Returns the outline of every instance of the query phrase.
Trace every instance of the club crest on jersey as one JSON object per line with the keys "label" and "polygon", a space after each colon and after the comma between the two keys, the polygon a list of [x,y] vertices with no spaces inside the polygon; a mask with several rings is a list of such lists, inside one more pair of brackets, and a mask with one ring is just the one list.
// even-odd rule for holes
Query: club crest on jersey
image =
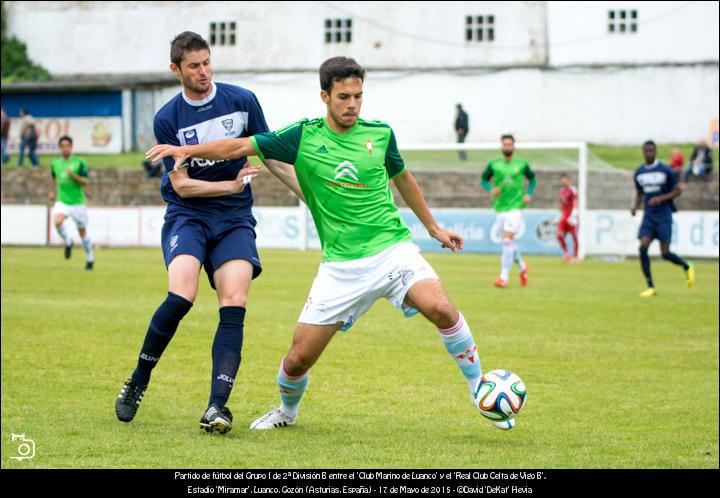
{"label": "club crest on jersey", "polygon": [[183,132],[183,135],[185,142],[186,145],[194,145],[199,144],[199,141],[197,136],[197,132],[195,129],[191,129]]}
{"label": "club crest on jersey", "polygon": [[374,145],[371,140],[368,140],[366,143],[366,148],[368,149],[370,157],[372,157],[373,153],[373,149]]}
{"label": "club crest on jersey", "polygon": [[[232,131],[234,127],[234,123],[233,119],[226,119],[222,121],[222,123],[224,127],[228,132]],[[230,134],[226,133],[225,135],[227,136]]]}

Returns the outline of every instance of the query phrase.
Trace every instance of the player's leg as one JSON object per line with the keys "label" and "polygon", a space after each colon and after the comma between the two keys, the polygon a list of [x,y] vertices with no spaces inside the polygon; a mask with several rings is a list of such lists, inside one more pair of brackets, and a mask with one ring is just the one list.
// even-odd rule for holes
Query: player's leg
{"label": "player's leg", "polygon": [[65,259],[69,259],[71,256],[73,242],[64,226],[64,222],[70,215],[68,206],[58,201],[53,208],[54,213],[53,218],[54,225],[57,232],[64,241],[64,253]]}
{"label": "player's leg", "polygon": [[512,259],[518,267],[520,271],[519,276],[521,286],[526,286],[528,282],[528,271],[529,267],[523,260],[514,237],[521,230],[523,223],[521,210],[517,209],[508,212],[504,228],[503,240],[509,240],[510,248],[512,252]]}
{"label": "player's leg", "polygon": [[692,263],[681,258],[674,253],[670,251],[670,243],[669,240],[666,242],[660,242],[662,258],[675,264],[682,267],[684,269],[686,276],[686,285],[689,287],[693,287],[695,283],[695,271]]}
{"label": "player's leg", "polygon": [[577,226],[573,226],[569,231],[571,235],[573,243],[573,256],[570,261],[575,264],[577,261],[579,250],[579,245],[577,233]]}
{"label": "player's leg", "polygon": [[210,395],[207,408],[200,422],[201,428],[209,432],[219,432],[223,434],[232,428],[232,414],[226,406],[234,384],[241,361],[244,326],[248,293],[253,276],[254,267],[248,260],[235,259],[223,263],[214,273],[213,278],[217,293],[219,308],[219,320],[212,348],[212,369]]}
{"label": "player's leg", "polygon": [[405,302],[411,307],[416,309],[437,327],[445,348],[448,353],[459,368],[465,379],[471,394],[473,394],[482,374],[481,367],[476,345],[470,328],[462,315],[451,302],[444,289],[439,279],[425,279],[416,282],[410,288],[405,297]]}
{"label": "player's leg", "polygon": [[[642,235],[640,238],[639,257],[642,271],[649,289],[640,294],[643,297],[651,297],[656,294],[651,274],[650,261],[648,253],[649,247],[654,237],[650,235]],[[642,225],[640,230],[643,230]]]}
{"label": "player's leg", "polygon": [[291,348],[281,362],[277,377],[281,401],[280,406],[252,423],[250,429],[262,430],[285,427],[295,424],[300,402],[309,382],[309,370],[317,361],[327,345],[343,322],[325,325],[318,325],[298,322],[295,331]]}
{"label": "player's leg", "polygon": [[164,257],[168,270],[169,291],[165,299],[152,316],[138,359],[137,366],[121,391],[116,402],[116,414],[121,421],[128,422],[133,419],[150,380],[151,373],[176,331],[180,322],[192,306],[197,294],[200,268],[205,252],[205,239],[201,226],[182,220],[175,220],[164,223],[162,231],[161,242]]}
{"label": "player's leg", "polygon": [[563,251],[563,256],[562,258],[563,262],[567,262],[570,258],[567,245],[565,238],[566,238],[567,232],[566,221],[562,220],[558,223],[557,232],[556,236]]}
{"label": "player's leg", "polygon": [[94,263],[94,256],[92,247],[92,243],[87,233],[87,225],[88,221],[87,214],[87,210],[85,205],[73,206],[71,215],[76,224],[86,255],[86,264],[85,268],[92,271]]}

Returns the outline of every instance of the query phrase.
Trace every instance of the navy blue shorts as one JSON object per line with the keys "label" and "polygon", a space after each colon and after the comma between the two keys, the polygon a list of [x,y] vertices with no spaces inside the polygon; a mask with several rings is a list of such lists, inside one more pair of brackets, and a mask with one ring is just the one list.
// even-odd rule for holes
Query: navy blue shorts
{"label": "navy blue shorts", "polygon": [[182,254],[188,254],[197,258],[202,264],[206,272],[211,286],[215,288],[213,276],[216,269],[226,262],[235,259],[248,260],[253,266],[253,279],[260,275],[262,271],[256,246],[256,235],[254,229],[244,223],[235,224],[229,223],[218,223],[211,226],[200,219],[182,216],[175,216],[166,220],[162,227],[161,244],[165,263],[167,268],[175,256]]}
{"label": "navy blue shorts", "polygon": [[644,217],[638,232],[638,238],[649,237],[659,240],[662,243],[670,243],[672,236],[672,219],[666,220],[655,220]]}

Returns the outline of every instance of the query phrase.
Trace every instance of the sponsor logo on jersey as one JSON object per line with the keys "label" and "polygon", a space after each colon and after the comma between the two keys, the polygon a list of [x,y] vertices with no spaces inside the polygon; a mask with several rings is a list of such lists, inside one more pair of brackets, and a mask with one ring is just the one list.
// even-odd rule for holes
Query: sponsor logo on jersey
{"label": "sponsor logo on jersey", "polygon": [[316,151],[316,153],[327,153],[329,152],[327,148],[326,148],[324,144],[323,143]]}
{"label": "sponsor logo on jersey", "polygon": [[183,135],[185,140],[185,144],[188,145],[194,145],[199,144],[197,133],[195,129],[191,129],[183,132]]}
{"label": "sponsor logo on jersey", "polygon": [[358,170],[350,161],[344,161],[335,168],[334,181],[328,181],[325,186],[332,187],[359,188],[368,188],[369,184],[361,183],[357,175]]}
{"label": "sponsor logo on jersey", "polygon": [[201,107],[196,111],[198,112],[202,112],[211,109],[213,107],[212,104],[209,105]]}

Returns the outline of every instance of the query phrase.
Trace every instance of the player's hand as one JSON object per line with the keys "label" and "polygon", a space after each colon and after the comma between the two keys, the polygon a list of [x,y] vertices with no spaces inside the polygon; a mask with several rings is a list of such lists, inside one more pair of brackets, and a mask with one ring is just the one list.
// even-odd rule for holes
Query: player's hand
{"label": "player's hand", "polygon": [[172,157],[175,162],[172,170],[174,170],[181,166],[189,156],[187,156],[182,147],[174,146],[166,144],[160,144],[154,146],[146,152],[145,157],[153,163],[166,157]]}
{"label": "player's hand", "polygon": [[648,205],[652,207],[654,207],[660,205],[662,201],[658,198],[660,197],[653,197],[648,200]]}
{"label": "player's hand", "polygon": [[497,187],[493,187],[491,190],[491,194],[495,197],[497,197],[501,192],[499,188]]}
{"label": "player's hand", "polygon": [[634,207],[633,206],[630,210],[631,216],[635,217],[634,216],[636,215],[637,209]]}
{"label": "player's hand", "polygon": [[260,171],[260,166],[248,166],[241,169],[238,174],[235,180],[238,193],[243,191],[246,185],[247,185],[256,177],[257,177]]}
{"label": "player's hand", "polygon": [[531,201],[531,196],[529,195],[525,195],[523,199],[523,201],[525,205],[529,205]]}
{"label": "player's hand", "polygon": [[456,252],[463,249],[464,243],[463,237],[454,232],[440,228],[438,228],[430,233],[432,237],[441,242],[441,247],[450,249],[451,251]]}

